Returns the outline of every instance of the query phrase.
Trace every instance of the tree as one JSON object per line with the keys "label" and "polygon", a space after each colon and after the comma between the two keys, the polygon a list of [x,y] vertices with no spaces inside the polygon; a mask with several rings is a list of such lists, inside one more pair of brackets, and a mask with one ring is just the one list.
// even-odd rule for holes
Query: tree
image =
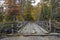
{"label": "tree", "polygon": [[58,10],[60,10],[59,6],[60,8],[58,1],[59,0],[53,0],[52,3],[53,15],[53,19],[59,21],[60,23],[59,19],[60,21],[60,17],[59,14],[60,16],[60,11]]}
{"label": "tree", "polygon": [[[42,20],[49,20],[50,17],[50,4],[49,1],[44,1],[42,5],[41,16],[40,18],[42,17]],[[40,20],[41,20],[41,19]]]}

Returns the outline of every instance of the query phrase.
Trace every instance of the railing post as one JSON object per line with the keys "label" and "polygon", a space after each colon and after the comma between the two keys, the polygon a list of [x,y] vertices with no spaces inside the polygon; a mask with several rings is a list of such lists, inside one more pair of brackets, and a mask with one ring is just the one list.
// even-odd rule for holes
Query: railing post
{"label": "railing post", "polygon": [[12,25],[12,35],[13,33],[13,23]]}

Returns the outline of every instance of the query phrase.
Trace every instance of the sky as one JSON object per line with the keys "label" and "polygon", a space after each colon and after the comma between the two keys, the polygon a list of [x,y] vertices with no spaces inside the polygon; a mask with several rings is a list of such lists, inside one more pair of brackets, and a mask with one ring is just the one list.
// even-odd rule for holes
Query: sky
{"label": "sky", "polygon": [[[35,3],[32,3],[33,6],[37,5],[39,1],[40,3],[40,0],[39,0],[35,0]],[[0,0],[0,4],[3,4],[5,2],[2,0]]]}
{"label": "sky", "polygon": [[0,5],[1,5],[5,2],[3,0],[0,0]]}
{"label": "sky", "polygon": [[31,4],[34,6],[37,5],[40,1],[41,0],[35,0],[35,3]]}

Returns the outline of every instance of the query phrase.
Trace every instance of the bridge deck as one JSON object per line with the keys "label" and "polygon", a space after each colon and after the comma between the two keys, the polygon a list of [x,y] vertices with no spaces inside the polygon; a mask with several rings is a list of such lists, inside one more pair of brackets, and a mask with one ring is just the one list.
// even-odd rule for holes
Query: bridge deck
{"label": "bridge deck", "polygon": [[44,35],[45,33],[49,33],[48,32],[38,25],[34,23],[28,23],[21,31],[22,34],[27,35]]}

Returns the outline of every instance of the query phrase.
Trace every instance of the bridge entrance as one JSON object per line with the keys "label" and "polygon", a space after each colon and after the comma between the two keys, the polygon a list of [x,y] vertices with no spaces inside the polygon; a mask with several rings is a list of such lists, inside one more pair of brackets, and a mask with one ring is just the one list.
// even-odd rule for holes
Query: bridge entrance
{"label": "bridge entrance", "polygon": [[0,9],[1,7],[0,11],[1,9],[0,16],[0,23],[1,29],[0,27],[0,32],[2,33],[6,32],[4,33],[17,33],[26,34],[24,35],[29,34],[33,34],[31,35],[35,34],[33,35],[39,34],[52,33],[60,33],[60,1],[58,0],[39,0],[38,2],[35,0],[8,0],[4,1],[3,5],[1,5]]}

